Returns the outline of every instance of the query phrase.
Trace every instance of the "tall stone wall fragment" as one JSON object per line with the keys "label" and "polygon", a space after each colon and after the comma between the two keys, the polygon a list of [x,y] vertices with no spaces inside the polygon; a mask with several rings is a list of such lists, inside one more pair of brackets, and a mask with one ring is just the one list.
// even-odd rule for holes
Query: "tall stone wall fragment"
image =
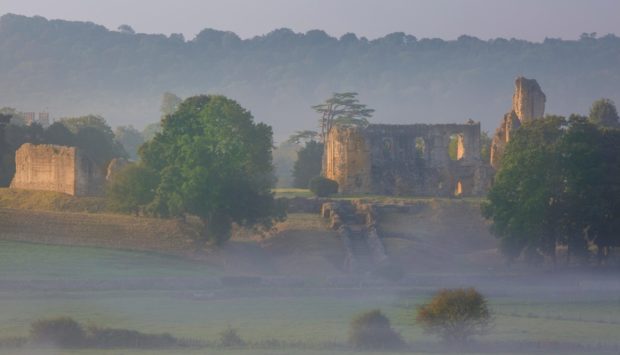
{"label": "tall stone wall fragment", "polygon": [[56,145],[37,145],[26,143],[17,150],[15,156],[16,172],[10,186],[12,188],[37,190],[54,191],[78,196],[97,195],[103,193],[103,186],[104,176],[101,170],[91,159],[76,148]]}
{"label": "tall stone wall fragment", "polygon": [[490,156],[490,164],[496,171],[501,165],[501,161],[506,145],[510,140],[511,134],[525,122],[543,117],[545,112],[546,97],[536,80],[522,77],[518,77],[515,82],[515,91],[513,95],[512,106],[511,111],[506,114],[496,131],[492,141]]}

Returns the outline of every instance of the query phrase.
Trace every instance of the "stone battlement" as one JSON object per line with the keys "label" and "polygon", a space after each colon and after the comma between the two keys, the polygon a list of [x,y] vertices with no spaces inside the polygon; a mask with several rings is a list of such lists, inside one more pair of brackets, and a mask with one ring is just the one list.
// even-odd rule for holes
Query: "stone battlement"
{"label": "stone battlement", "polygon": [[55,191],[77,196],[100,195],[103,191],[104,176],[101,168],[96,165],[91,159],[75,147],[52,145],[35,145],[27,142],[21,146],[15,154],[16,172],[10,186],[12,188],[51,191]]}

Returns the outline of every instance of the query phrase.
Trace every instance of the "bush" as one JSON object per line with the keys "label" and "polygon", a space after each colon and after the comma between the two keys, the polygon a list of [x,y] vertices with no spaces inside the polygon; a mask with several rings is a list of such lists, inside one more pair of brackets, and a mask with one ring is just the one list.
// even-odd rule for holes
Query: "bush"
{"label": "bush", "polygon": [[219,345],[223,347],[241,347],[245,345],[245,341],[241,338],[235,328],[228,327],[219,334]]}
{"label": "bush", "polygon": [[40,344],[51,345],[64,348],[78,347],[84,345],[86,337],[84,330],[80,324],[72,318],[66,317],[55,318],[39,320],[31,324],[30,334],[31,340],[35,343]]}
{"label": "bush", "polygon": [[389,319],[382,314],[380,310],[373,310],[361,314],[355,317],[350,324],[349,339],[349,343],[355,348],[363,350],[376,350],[401,348],[404,344],[400,335],[391,327]]}
{"label": "bush", "polygon": [[108,328],[90,327],[88,331],[89,344],[94,347],[105,348],[164,348],[178,345],[178,340],[171,335],[166,333],[160,334],[147,334],[133,330]]}
{"label": "bush", "polygon": [[491,322],[491,315],[486,298],[473,288],[461,289],[444,289],[435,294],[429,303],[419,306],[417,312],[416,320],[424,329],[428,333],[435,334],[441,337],[445,341],[449,343],[462,343],[466,342],[474,335],[481,335],[487,331]]}
{"label": "bush", "polygon": [[321,197],[325,197],[334,194],[338,192],[338,184],[336,181],[320,176],[311,179],[309,184],[309,188],[311,192],[313,192],[316,196]]}

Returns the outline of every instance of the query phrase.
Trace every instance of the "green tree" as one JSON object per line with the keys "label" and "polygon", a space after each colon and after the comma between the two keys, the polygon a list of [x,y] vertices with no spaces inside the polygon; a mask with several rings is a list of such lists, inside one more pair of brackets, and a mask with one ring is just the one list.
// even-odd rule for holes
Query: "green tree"
{"label": "green tree", "polygon": [[161,132],[162,127],[160,122],[155,122],[157,123],[153,123],[149,124],[143,129],[142,134],[144,141],[148,141],[154,138],[156,134]]}
{"label": "green tree", "polygon": [[483,214],[492,221],[492,231],[500,240],[501,251],[511,260],[517,257],[526,249],[532,257],[539,253],[555,258],[555,246],[559,236],[560,208],[559,201],[562,183],[556,146],[566,122],[562,116],[548,116],[543,119],[527,122],[516,131],[506,147],[501,168],[497,173],[492,187],[487,196],[487,202],[483,206]]}
{"label": "green tree", "polygon": [[48,144],[60,145],[67,146],[75,146],[75,136],[65,125],[60,122],[54,122],[45,130],[44,135],[44,141]]}
{"label": "green tree", "polygon": [[602,128],[592,123],[585,116],[571,115],[568,120],[553,116],[526,123],[517,130],[507,146],[503,164],[488,195],[488,201],[483,206],[483,214],[492,221],[492,230],[499,239],[502,250],[511,260],[521,255],[528,257],[538,255],[549,256],[555,263],[556,245],[563,245],[567,247],[566,257],[568,262],[573,255],[584,261],[589,255],[589,245],[596,245],[599,250],[599,260],[603,260],[610,248],[619,244],[620,226],[617,220],[620,215],[620,173],[618,151],[620,136],[619,130]]}
{"label": "green tree", "polygon": [[160,110],[163,116],[170,115],[174,113],[178,108],[183,99],[174,94],[169,92],[165,92],[162,96]]}
{"label": "green tree", "polygon": [[66,126],[75,136],[75,145],[79,148],[83,149],[101,168],[105,168],[111,159],[118,157],[122,157],[126,158],[128,156],[122,145],[117,141],[111,127],[107,123],[103,117],[96,115],[87,115],[73,118],[62,118],[59,122]]}
{"label": "green tree", "polygon": [[424,304],[418,307],[416,316],[416,320],[424,329],[427,333],[439,335],[445,341],[449,343],[462,343],[466,342],[474,335],[482,335],[489,329],[492,320],[491,313],[488,303],[485,297],[473,288],[466,289],[445,289],[441,290],[434,295],[429,303]]}
{"label": "green tree", "polygon": [[269,227],[273,220],[284,217],[271,192],[274,181],[271,151],[272,147],[272,132],[270,127],[262,123],[254,123],[252,115],[236,102],[222,96],[194,96],[183,101],[174,113],[165,117],[162,122],[163,131],[152,140],[144,144],[140,151],[142,160],[146,167],[158,173],[158,183],[153,200],[149,205],[149,210],[157,215],[170,216],[190,213],[201,218],[205,226],[205,238],[220,243],[229,239],[232,222],[245,226],[258,226]]}
{"label": "green tree", "polygon": [[362,313],[358,315],[351,321],[349,331],[349,344],[358,349],[363,350],[382,350],[403,348],[404,342],[400,335],[392,328],[389,319],[378,309]]}
{"label": "green tree", "polygon": [[138,156],[138,148],[144,143],[144,139],[141,132],[136,129],[131,125],[127,126],[120,126],[115,129],[115,139],[122,145],[124,149],[132,160],[137,160]]}
{"label": "green tree", "polygon": [[155,191],[159,181],[156,173],[143,165],[132,163],[125,167],[115,175],[106,187],[106,191],[108,206],[113,211],[138,214],[144,206],[151,202],[155,196]]}
{"label": "green tree", "polygon": [[482,131],[481,134],[480,139],[481,157],[482,161],[486,162],[490,162],[490,153],[492,141],[492,139],[487,131]]}
{"label": "green tree", "polygon": [[312,107],[315,111],[321,115],[319,122],[321,140],[324,142],[329,131],[334,124],[363,125],[368,125],[368,119],[372,117],[375,109],[369,109],[366,105],[359,103],[357,97],[358,93],[354,92],[345,92],[343,93],[334,93],[331,98],[327,99],[324,103],[319,104]]}
{"label": "green tree", "polygon": [[322,161],[324,145],[322,143],[312,140],[306,142],[304,146],[297,153],[297,159],[294,164],[292,173],[294,178],[293,185],[298,188],[308,188],[311,179],[320,175],[322,167]]}
{"label": "green tree", "polygon": [[589,119],[592,123],[606,127],[619,127],[620,125],[618,113],[614,102],[609,99],[604,98],[596,101],[591,106],[589,115]]}

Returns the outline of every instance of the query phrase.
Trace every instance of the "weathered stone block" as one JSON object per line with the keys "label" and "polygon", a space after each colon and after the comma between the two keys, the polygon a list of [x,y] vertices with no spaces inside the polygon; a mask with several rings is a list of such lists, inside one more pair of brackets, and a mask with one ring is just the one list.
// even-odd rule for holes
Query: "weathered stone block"
{"label": "weathered stone block", "polygon": [[91,159],[76,148],[56,145],[37,145],[26,143],[18,149],[15,156],[16,172],[10,186],[12,188],[53,191],[79,196],[98,195],[102,193],[105,176],[101,168],[96,165]]}

